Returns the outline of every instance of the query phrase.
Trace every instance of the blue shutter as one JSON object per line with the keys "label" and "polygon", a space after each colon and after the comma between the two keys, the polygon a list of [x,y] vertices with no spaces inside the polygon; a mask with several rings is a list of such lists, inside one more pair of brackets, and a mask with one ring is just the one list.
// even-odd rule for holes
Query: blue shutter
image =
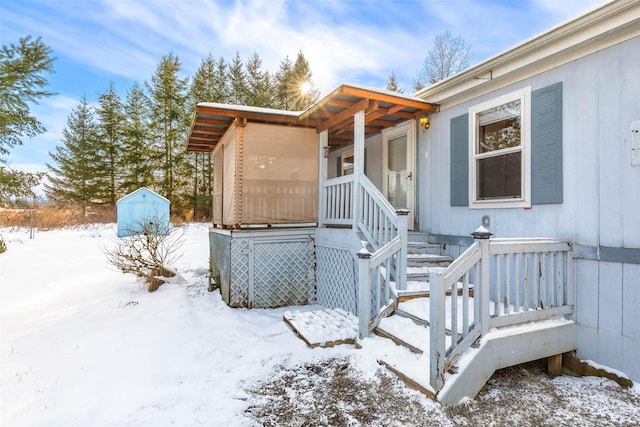
{"label": "blue shutter", "polygon": [[563,199],[562,143],[562,82],[532,92],[531,107],[532,111],[531,116],[531,198],[533,204],[539,204],[562,203]]}
{"label": "blue shutter", "polygon": [[468,206],[469,202],[468,198],[469,192],[468,188],[469,180],[469,141],[468,122],[469,120],[468,113],[451,119],[451,130],[450,157],[450,202],[451,206]]}

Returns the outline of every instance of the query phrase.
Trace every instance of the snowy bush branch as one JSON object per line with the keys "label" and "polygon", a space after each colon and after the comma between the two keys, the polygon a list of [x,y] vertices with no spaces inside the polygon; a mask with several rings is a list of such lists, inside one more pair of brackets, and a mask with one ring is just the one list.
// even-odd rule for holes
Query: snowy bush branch
{"label": "snowy bush branch", "polygon": [[184,242],[184,231],[173,228],[168,230],[158,218],[148,218],[138,222],[136,228],[131,230],[131,236],[121,238],[113,250],[103,249],[108,261],[114,266],[124,273],[131,273],[146,280],[149,292],[153,292],[163,283],[166,278],[175,276],[176,273],[171,266],[183,255],[179,250]]}

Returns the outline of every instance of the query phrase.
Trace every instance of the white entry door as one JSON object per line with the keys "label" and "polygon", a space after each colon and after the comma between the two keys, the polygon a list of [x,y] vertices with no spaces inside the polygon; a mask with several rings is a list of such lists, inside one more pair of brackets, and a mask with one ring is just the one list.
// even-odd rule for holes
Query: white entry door
{"label": "white entry door", "polygon": [[415,187],[414,183],[415,173],[415,123],[411,121],[403,125],[384,131],[382,136],[383,152],[383,178],[384,194],[392,205],[398,209],[409,209],[408,225],[409,229],[413,231],[415,210]]}

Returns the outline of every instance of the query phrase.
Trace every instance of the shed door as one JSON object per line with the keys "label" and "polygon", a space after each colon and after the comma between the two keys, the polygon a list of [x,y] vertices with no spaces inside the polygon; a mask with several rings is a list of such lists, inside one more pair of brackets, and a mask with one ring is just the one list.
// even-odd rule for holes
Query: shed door
{"label": "shed door", "polygon": [[383,132],[383,178],[384,194],[392,205],[398,209],[409,209],[408,226],[409,229],[413,231],[415,210],[414,167],[415,162],[414,157],[415,135],[414,123],[410,122],[402,126]]}

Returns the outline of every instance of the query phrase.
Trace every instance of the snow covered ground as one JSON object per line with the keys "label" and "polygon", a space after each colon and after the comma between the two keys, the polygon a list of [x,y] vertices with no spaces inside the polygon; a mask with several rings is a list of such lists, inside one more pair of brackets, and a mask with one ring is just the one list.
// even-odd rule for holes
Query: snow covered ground
{"label": "snow covered ground", "polygon": [[[108,264],[102,248],[111,248],[117,239],[115,225],[96,225],[80,228],[39,232],[32,241],[25,230],[0,228],[0,233],[8,245],[8,251],[0,256],[0,426],[228,426],[263,425],[268,396],[260,396],[258,391],[268,389],[270,384],[282,391],[278,381],[291,377],[286,384],[305,379],[309,401],[319,401],[311,392],[308,366],[325,367],[366,384],[379,380],[382,372],[372,351],[356,350],[351,344],[325,349],[311,349],[289,329],[281,317],[288,308],[268,310],[231,309],[223,303],[218,292],[207,293],[208,237],[206,224],[187,225],[182,258],[177,262],[178,276],[154,293],[148,293],[133,276],[120,273]],[[442,424],[458,423],[459,414],[446,414],[437,404],[393,382],[398,391],[422,411],[435,413]],[[570,388],[585,387],[585,379],[562,377],[558,384]],[[598,399],[599,411],[619,410],[621,402]],[[637,409],[640,398],[638,385],[627,393]],[[361,422],[352,417],[356,424],[377,425],[375,421]],[[330,421],[317,421],[321,425],[333,425]],[[593,379],[586,388],[593,391]]]}

